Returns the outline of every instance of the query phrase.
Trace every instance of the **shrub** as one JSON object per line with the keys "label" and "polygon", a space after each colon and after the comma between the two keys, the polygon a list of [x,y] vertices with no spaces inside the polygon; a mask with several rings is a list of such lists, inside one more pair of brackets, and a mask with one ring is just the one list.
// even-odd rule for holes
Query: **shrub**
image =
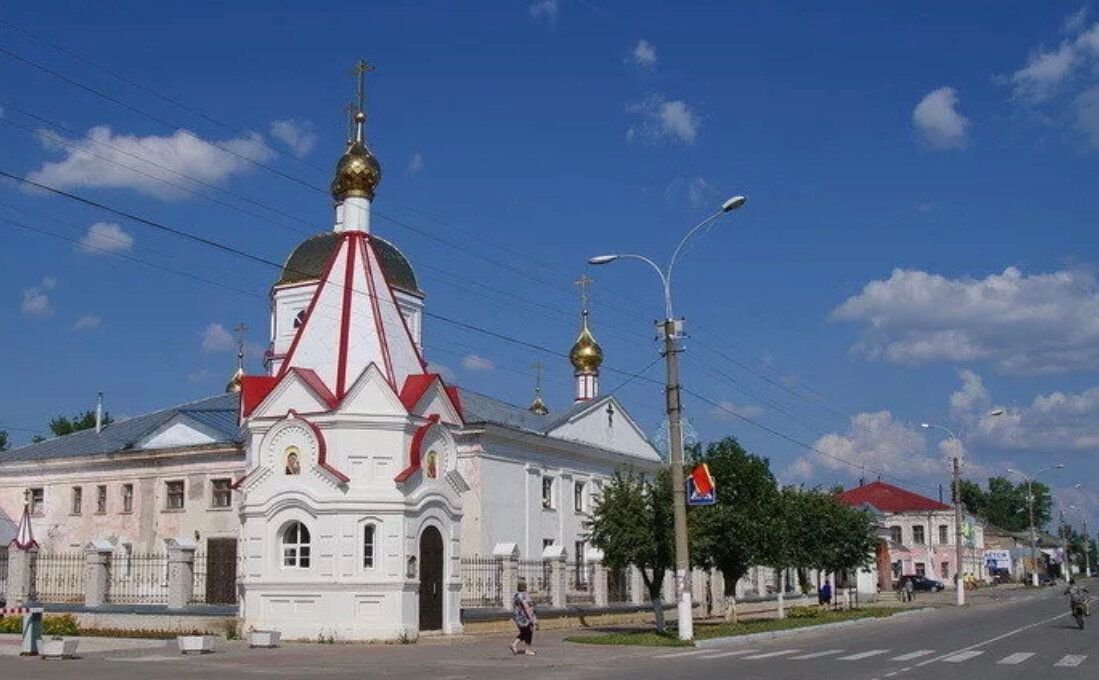
{"label": "shrub", "polygon": [[[77,621],[73,615],[69,614],[62,615],[44,615],[42,625],[42,636],[74,636],[80,634],[80,629]],[[22,630],[22,615],[10,615],[0,618],[0,633],[9,633],[20,634]]]}

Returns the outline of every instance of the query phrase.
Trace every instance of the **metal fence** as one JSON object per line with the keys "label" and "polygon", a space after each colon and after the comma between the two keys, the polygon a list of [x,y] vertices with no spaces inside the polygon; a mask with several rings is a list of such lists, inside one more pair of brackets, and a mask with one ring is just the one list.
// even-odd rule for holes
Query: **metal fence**
{"label": "metal fence", "polygon": [[632,581],[629,569],[608,569],[607,574],[607,601],[610,603],[627,603],[632,602]]}
{"label": "metal fence", "polygon": [[460,569],[462,587],[461,596],[461,607],[494,607],[503,606],[502,583],[503,564],[501,559],[495,557],[474,556],[461,558]]}
{"label": "metal fence", "polygon": [[85,556],[81,553],[38,553],[31,561],[32,579],[32,592],[31,599],[41,602],[58,603],[81,603],[84,599]]}
{"label": "metal fence", "polygon": [[237,560],[235,554],[223,555],[211,555],[196,552],[194,560],[194,578],[190,604],[216,604],[220,605],[237,603]]}
{"label": "metal fence", "polygon": [[594,565],[582,562],[575,562],[566,564],[566,603],[589,604],[594,603]]}
{"label": "metal fence", "polygon": [[168,569],[167,554],[114,554],[109,563],[109,575],[106,602],[113,604],[166,604],[168,600]]}
{"label": "metal fence", "polygon": [[531,596],[550,596],[551,567],[548,562],[541,560],[519,560],[517,578],[524,580]]}

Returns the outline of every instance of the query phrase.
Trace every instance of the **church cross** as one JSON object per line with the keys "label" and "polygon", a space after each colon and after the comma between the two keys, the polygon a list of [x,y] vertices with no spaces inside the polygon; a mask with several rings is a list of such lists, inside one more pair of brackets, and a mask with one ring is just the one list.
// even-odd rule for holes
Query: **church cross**
{"label": "church cross", "polygon": [[237,355],[238,359],[238,368],[243,368],[244,346],[244,334],[248,329],[244,322],[239,322],[233,329],[236,334],[238,351]]}
{"label": "church cross", "polygon": [[606,412],[608,419],[608,427],[613,428],[614,422],[614,409],[612,403],[607,404]]}
{"label": "church cross", "polygon": [[574,284],[580,288],[581,293],[582,309],[587,312],[589,299],[589,287],[594,281],[585,274],[583,274]]}
{"label": "church cross", "polygon": [[360,59],[353,68],[351,73],[356,78],[357,86],[357,111],[365,113],[365,74],[374,71],[375,67],[364,60]]}
{"label": "church cross", "polygon": [[544,367],[542,362],[535,362],[532,366],[535,372],[535,391],[536,395],[541,395],[542,372]]}

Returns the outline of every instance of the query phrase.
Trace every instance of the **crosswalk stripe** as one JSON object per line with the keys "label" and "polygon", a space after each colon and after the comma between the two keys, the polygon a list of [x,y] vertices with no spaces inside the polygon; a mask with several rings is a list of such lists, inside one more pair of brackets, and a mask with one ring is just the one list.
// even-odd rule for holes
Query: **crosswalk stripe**
{"label": "crosswalk stripe", "polygon": [[1026,652],[1021,652],[1017,653],[1014,653],[996,662],[1001,665],[1016,665],[1021,663],[1034,656],[1034,653]]}
{"label": "crosswalk stripe", "polygon": [[1065,656],[1053,665],[1057,667],[1077,667],[1088,657],[1085,655],[1070,655]]}
{"label": "crosswalk stripe", "polygon": [[698,658],[705,660],[723,658],[746,654],[757,651],[754,649],[744,649],[742,650],[738,650],[706,655]]}
{"label": "crosswalk stripe", "polygon": [[754,659],[763,659],[775,657],[788,654],[792,654],[801,651],[798,649],[789,649],[773,652],[759,654],[743,657],[745,660]]}
{"label": "crosswalk stripe", "polygon": [[936,650],[918,650],[913,652],[897,656],[890,659],[893,661],[908,661],[932,654]]}
{"label": "crosswalk stripe", "polygon": [[828,650],[790,657],[791,660],[802,660],[813,659],[836,654],[837,654],[847,651],[842,649],[837,649],[833,650]]}
{"label": "crosswalk stripe", "polygon": [[710,650],[701,649],[703,650],[694,650],[681,652],[661,654],[653,657],[655,659],[671,659],[702,654]]}
{"label": "crosswalk stripe", "polygon": [[952,663],[960,663],[984,654],[984,651],[980,650],[971,650],[962,652],[943,658],[942,661]]}
{"label": "crosswalk stripe", "polygon": [[880,649],[876,650],[871,650],[859,653],[841,657],[838,658],[841,660],[859,660],[887,653],[891,650],[885,649]]}

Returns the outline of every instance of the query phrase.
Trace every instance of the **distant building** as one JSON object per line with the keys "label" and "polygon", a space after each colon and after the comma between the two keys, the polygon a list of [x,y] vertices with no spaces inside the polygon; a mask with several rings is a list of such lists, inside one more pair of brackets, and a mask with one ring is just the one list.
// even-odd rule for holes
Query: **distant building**
{"label": "distant building", "polygon": [[[882,590],[892,589],[902,575],[917,574],[941,581],[951,588],[958,570],[956,555],[954,508],[937,500],[879,481],[853,488],[839,495],[838,499],[846,505],[868,509],[878,518],[881,541],[875,555],[878,577],[878,587]],[[983,576],[984,529],[979,521],[968,515],[963,520],[964,563],[962,567],[963,575]]]}

